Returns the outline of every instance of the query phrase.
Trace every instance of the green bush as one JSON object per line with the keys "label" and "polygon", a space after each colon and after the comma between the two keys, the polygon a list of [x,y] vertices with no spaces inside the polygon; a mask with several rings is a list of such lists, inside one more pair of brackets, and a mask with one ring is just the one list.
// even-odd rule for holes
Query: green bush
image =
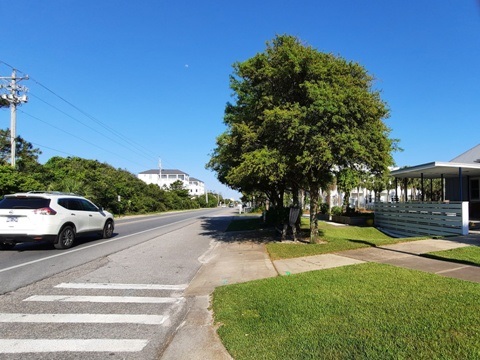
{"label": "green bush", "polygon": [[319,207],[319,212],[322,214],[329,214],[329,204],[327,203],[321,203]]}
{"label": "green bush", "polygon": [[332,206],[331,213],[333,215],[338,215],[338,216],[343,214],[343,210],[342,207],[338,206],[334,206],[333,208]]}

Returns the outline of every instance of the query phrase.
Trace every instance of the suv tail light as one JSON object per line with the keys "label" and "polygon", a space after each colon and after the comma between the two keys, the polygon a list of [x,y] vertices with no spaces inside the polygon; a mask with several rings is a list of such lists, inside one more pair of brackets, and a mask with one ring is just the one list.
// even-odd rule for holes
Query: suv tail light
{"label": "suv tail light", "polygon": [[55,215],[57,212],[51,208],[49,207],[45,207],[43,208],[35,209],[34,212],[35,214],[44,215]]}

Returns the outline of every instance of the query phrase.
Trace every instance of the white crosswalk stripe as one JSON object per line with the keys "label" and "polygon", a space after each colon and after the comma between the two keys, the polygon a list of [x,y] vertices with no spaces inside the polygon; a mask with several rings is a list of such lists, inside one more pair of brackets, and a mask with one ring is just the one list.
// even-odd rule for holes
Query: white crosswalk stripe
{"label": "white crosswalk stripe", "polygon": [[34,295],[22,301],[56,302],[81,302],[104,303],[155,303],[159,304],[164,303],[177,303],[184,300],[182,298],[150,297],[128,296],[83,296],[61,295]]}
{"label": "white crosswalk stripe", "polygon": [[[23,354],[71,352],[86,353],[92,352],[127,353],[141,352],[149,342],[148,338],[141,338],[150,332],[148,326],[164,326],[170,322],[168,314],[155,314],[156,311],[167,312],[171,309],[178,309],[187,301],[179,295],[188,286],[184,284],[176,285],[149,284],[83,283],[62,283],[55,286],[57,295],[32,295],[21,300],[26,304],[44,304],[50,311],[38,310],[38,306],[24,309],[20,312],[0,312],[0,333],[3,326],[18,326],[14,324],[25,324],[25,334],[29,333],[28,323],[37,326],[48,326],[51,330],[61,326],[46,338],[42,339],[45,335],[40,335],[35,338],[0,338],[0,354]],[[135,332],[130,332],[130,339],[127,332],[119,333],[117,328],[110,329],[118,332],[111,338],[105,338],[105,329],[122,324],[126,326],[120,331],[125,331],[128,327],[135,326]],[[77,292],[83,290],[88,291],[89,295],[58,294],[63,289]],[[62,303],[68,306],[67,303],[76,303],[75,308],[69,307],[61,307],[65,312],[56,312],[57,307],[56,303]],[[82,334],[77,332],[81,324],[89,329],[87,337],[92,338],[81,338]],[[117,295],[119,290],[123,290],[128,296],[108,295],[109,291],[116,291]],[[163,296],[131,296],[139,291],[143,295],[147,290],[149,295],[158,294]],[[98,338],[94,334],[96,325],[102,325]],[[105,308],[105,304],[119,304],[116,308]],[[64,336],[64,326],[69,326],[69,336]],[[146,330],[141,332],[143,336],[139,336],[139,326]],[[59,339],[52,339],[58,335],[61,328],[62,334]],[[106,313],[99,313],[99,309],[108,309]],[[119,339],[117,334],[121,334],[126,339]],[[164,297],[166,292],[174,296]],[[122,309],[113,315],[114,309]],[[145,309],[145,314],[140,313],[141,309]],[[76,313],[77,307],[83,310]],[[91,295],[98,291],[100,295]]]}
{"label": "white crosswalk stripe", "polygon": [[0,323],[82,323],[112,323],[137,324],[161,325],[166,321],[166,316],[152,315],[140,315],[118,314],[37,314],[15,313],[0,313]]}
{"label": "white crosswalk stripe", "polygon": [[177,291],[185,290],[188,285],[184,284],[178,285],[171,285],[149,284],[128,284],[106,283],[62,283],[55,286],[57,288],[82,289],[108,289],[131,290],[174,290],[172,291],[179,290]]}
{"label": "white crosswalk stripe", "polygon": [[137,352],[142,351],[147,344],[149,340],[139,339],[123,339],[119,340],[111,339],[27,339],[0,339],[0,354],[19,353],[34,353],[57,352]]}

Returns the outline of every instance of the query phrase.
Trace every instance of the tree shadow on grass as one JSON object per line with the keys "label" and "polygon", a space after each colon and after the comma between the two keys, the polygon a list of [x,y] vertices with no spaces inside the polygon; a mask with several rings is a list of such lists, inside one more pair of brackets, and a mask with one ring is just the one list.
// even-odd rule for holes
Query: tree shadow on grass
{"label": "tree shadow on grass", "polygon": [[455,263],[465,265],[480,267],[478,263],[466,260],[455,259],[427,253],[421,254],[414,253],[405,251],[388,248],[383,247],[373,243],[363,240],[348,239],[351,242],[358,243],[367,245],[371,247],[377,247],[377,248],[394,252],[402,253],[426,258],[436,260]]}
{"label": "tree shadow on grass", "polygon": [[362,244],[366,245],[370,247],[376,247],[378,246],[374,243],[364,240],[352,239],[348,239],[349,242],[358,243],[358,244]]}

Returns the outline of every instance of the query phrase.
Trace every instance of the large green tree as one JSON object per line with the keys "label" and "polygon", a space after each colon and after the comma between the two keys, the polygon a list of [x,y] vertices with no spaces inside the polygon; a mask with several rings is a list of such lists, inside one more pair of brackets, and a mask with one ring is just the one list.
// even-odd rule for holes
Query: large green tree
{"label": "large green tree", "polygon": [[13,168],[9,165],[0,165],[0,196],[7,194],[18,192],[26,192],[34,190],[42,190],[42,184],[30,174],[26,173],[23,173],[18,170]]}
{"label": "large green tree", "polygon": [[229,83],[234,93],[234,102],[226,105],[224,121],[227,130],[217,138],[217,145],[207,166],[217,172],[217,176],[220,181],[242,192],[257,190],[265,192],[274,203],[281,204],[282,193],[287,189],[303,188],[310,193],[311,209],[311,240],[316,241],[318,230],[316,218],[320,188],[327,188],[338,168],[349,168],[356,172],[384,173],[393,162],[391,154],[397,142],[389,138],[389,129],[383,121],[388,115],[388,110],[378,91],[373,88],[373,78],[361,65],[330,54],[320,52],[293,36],[281,35],[267,43],[266,50],[245,61],[234,64],[234,71]]}
{"label": "large green tree", "polygon": [[[32,144],[24,139],[20,136],[16,136],[16,168],[21,171],[33,171],[38,168],[38,158],[41,152],[38,148],[34,148]],[[0,165],[6,165],[10,163],[11,155],[10,129],[0,129]]]}
{"label": "large green tree", "polygon": [[78,193],[87,197],[116,214],[154,212],[167,210],[165,191],[161,189],[156,185],[148,185],[126,170],[116,169],[110,165],[94,160],[90,160],[77,157],[51,157],[44,165],[45,180],[44,182],[46,190]]}

